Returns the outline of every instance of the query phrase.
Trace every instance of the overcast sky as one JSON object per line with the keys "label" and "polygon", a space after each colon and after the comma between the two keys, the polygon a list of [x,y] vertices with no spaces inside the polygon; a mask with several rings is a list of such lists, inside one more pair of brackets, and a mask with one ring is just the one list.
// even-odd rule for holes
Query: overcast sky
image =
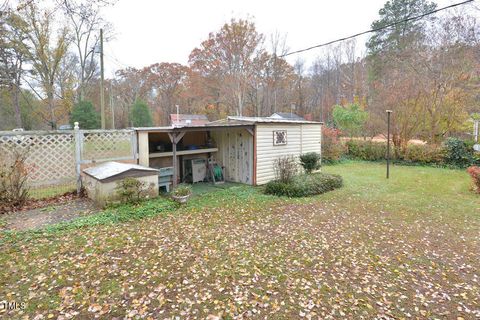
{"label": "overcast sky", "polygon": [[[104,14],[106,19],[113,24],[116,38],[105,45],[106,76],[111,77],[114,71],[129,66],[140,68],[158,62],[175,62],[186,64],[191,51],[207,38],[209,33],[218,29],[232,18],[248,18],[255,22],[258,31],[268,36],[276,32],[285,35],[288,48],[295,50],[332,40],[369,29],[372,21],[378,18],[378,12],[386,0],[316,0],[311,1],[299,0],[294,1],[238,0],[213,0],[195,1],[176,0],[170,1],[140,0],[119,0],[114,7],[105,9]],[[293,63],[297,58],[303,58],[308,64],[321,54],[321,50],[313,50],[308,53],[293,56],[288,60]],[[451,0],[437,0],[440,7],[456,2]],[[358,46],[363,48],[365,37],[357,39]]]}

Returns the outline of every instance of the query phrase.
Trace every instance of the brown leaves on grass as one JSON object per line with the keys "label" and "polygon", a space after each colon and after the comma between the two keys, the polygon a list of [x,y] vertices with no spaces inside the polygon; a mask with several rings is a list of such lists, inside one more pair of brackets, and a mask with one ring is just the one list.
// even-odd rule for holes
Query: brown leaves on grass
{"label": "brown leaves on grass", "polygon": [[309,204],[261,204],[255,201],[231,197],[222,202],[223,206],[205,210],[185,209],[180,213],[167,218],[159,217],[142,221],[88,229],[23,244],[10,244],[0,256],[5,276],[0,293],[2,299],[27,302],[26,310],[0,311],[10,316],[43,319],[51,317],[62,319],[85,318],[185,319],[260,318],[282,319],[297,318],[313,319],[354,318],[360,319],[381,318],[387,319],[414,318],[474,318],[480,316],[479,263],[477,257],[479,240],[469,232],[460,236],[446,225],[420,219],[408,223],[392,217],[397,213],[379,210],[367,203],[358,203],[353,213],[347,202],[313,201]]}

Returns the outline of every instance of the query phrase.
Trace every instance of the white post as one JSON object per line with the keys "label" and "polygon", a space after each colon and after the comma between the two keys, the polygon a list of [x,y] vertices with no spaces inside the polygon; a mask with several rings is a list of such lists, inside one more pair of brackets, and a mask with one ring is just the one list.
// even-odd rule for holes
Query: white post
{"label": "white post", "polygon": [[76,167],[77,189],[77,194],[80,194],[81,190],[81,145],[82,141],[81,136],[82,134],[79,129],[79,123],[75,121],[74,125],[74,129],[75,151],[75,163]]}
{"label": "white post", "polygon": [[478,140],[479,136],[480,124],[480,120],[474,120],[474,139],[475,143],[476,143],[480,142]]}

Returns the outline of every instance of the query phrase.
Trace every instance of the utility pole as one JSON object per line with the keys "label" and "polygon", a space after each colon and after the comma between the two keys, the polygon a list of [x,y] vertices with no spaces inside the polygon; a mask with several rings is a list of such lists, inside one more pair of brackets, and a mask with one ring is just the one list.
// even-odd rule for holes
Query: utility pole
{"label": "utility pole", "polygon": [[100,94],[101,114],[101,129],[105,129],[105,113],[104,82],[104,62],[103,41],[103,29],[100,29],[100,65],[101,71],[100,90]]}
{"label": "utility pole", "polygon": [[110,81],[109,99],[110,105],[111,116],[112,124],[112,129],[115,129],[115,119],[113,103],[113,94],[112,81]]}
{"label": "utility pole", "polygon": [[387,114],[387,167],[386,178],[389,179],[390,172],[389,168],[390,170],[390,118],[392,111],[393,110],[386,110]]}

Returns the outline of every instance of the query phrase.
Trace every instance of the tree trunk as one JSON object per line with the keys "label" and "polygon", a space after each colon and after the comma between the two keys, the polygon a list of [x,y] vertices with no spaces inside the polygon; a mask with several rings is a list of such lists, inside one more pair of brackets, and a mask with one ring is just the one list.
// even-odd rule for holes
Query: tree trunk
{"label": "tree trunk", "polygon": [[54,130],[57,128],[57,121],[54,108],[54,99],[53,92],[49,92],[47,95],[47,100],[48,106],[50,113],[50,121],[51,129]]}
{"label": "tree trunk", "polygon": [[21,116],[21,112],[19,102],[19,87],[15,85],[13,85],[12,88],[12,104],[14,108],[15,112],[15,116],[16,124],[17,128],[23,128],[23,125]]}

